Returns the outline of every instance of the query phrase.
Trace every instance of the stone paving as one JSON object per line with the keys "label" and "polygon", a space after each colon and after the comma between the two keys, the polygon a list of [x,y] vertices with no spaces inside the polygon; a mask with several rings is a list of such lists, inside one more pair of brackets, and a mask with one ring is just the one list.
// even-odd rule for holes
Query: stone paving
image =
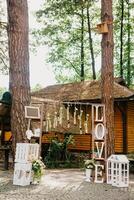
{"label": "stone paving", "polygon": [[26,187],[16,186],[12,184],[12,180],[13,172],[11,171],[0,171],[0,200],[134,200],[134,184],[133,180],[129,182],[131,183],[130,184],[129,188],[118,188],[105,184],[97,184],[86,182],[85,179],[84,171],[83,170],[75,169],[66,169],[62,170],[46,170],[46,172],[42,179],[41,183],[38,185],[31,185]]}

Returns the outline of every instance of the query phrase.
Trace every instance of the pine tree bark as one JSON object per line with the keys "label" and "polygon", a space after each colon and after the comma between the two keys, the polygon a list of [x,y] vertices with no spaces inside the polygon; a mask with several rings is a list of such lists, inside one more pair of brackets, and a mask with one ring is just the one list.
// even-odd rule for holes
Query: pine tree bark
{"label": "pine tree bark", "polygon": [[131,74],[130,76],[131,72],[131,61],[130,63],[131,58],[130,57],[131,47],[130,42],[131,44],[131,36],[130,38],[131,32],[130,17],[130,2],[131,1],[127,0],[127,4],[128,8],[127,13],[127,33],[128,31],[127,36],[127,85],[130,86],[131,82]]}
{"label": "pine tree bark", "polygon": [[124,73],[123,72],[123,33],[124,23],[123,25],[124,17],[124,0],[121,0],[120,4],[121,2],[121,17],[120,32],[120,77],[124,78],[123,77]]}
{"label": "pine tree bark", "polygon": [[81,81],[84,81],[85,76],[84,73],[84,9],[83,4],[82,2],[81,13],[81,70],[80,75]]}
{"label": "pine tree bark", "polygon": [[102,41],[101,45],[102,49],[102,66],[101,70],[102,86],[102,101],[105,105],[106,124],[107,134],[107,156],[112,155],[110,154],[114,153],[114,119],[113,100],[113,84],[114,80],[113,73],[113,45],[114,47],[113,40],[113,26],[112,21],[113,23],[112,8],[112,0],[101,0],[101,18],[102,22],[108,22],[108,33],[106,34],[102,34]]}
{"label": "pine tree bark", "polygon": [[30,101],[30,93],[29,72],[29,55],[28,44],[29,40],[28,35],[28,11],[27,0],[7,0],[8,25],[8,34],[9,56],[10,65],[9,74],[9,87],[11,92],[12,98],[11,119],[11,129],[13,136],[13,150],[15,150],[15,146],[17,142],[26,142],[27,140],[25,134],[27,127],[27,119],[26,121],[25,116],[24,109],[25,105],[29,105]]}

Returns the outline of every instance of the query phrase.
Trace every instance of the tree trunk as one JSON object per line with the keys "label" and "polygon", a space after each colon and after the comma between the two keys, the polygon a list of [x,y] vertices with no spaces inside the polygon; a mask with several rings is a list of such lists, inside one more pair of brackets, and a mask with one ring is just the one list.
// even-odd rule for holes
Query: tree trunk
{"label": "tree trunk", "polygon": [[106,124],[107,134],[107,156],[112,155],[110,154],[114,153],[114,119],[113,100],[113,85],[114,81],[113,72],[113,45],[114,47],[113,38],[113,25],[112,6],[112,0],[101,0],[101,16],[102,22],[108,22],[108,33],[104,34],[102,34],[102,66],[101,70],[102,86],[102,101],[105,105]]}
{"label": "tree trunk", "polygon": [[11,129],[13,136],[13,150],[15,150],[15,146],[17,142],[25,142],[27,141],[25,133],[27,128],[27,121],[25,118],[24,107],[25,105],[29,105],[30,101],[30,93],[29,72],[29,59],[28,40],[29,42],[28,33],[28,11],[27,0],[7,0],[8,25],[8,34],[9,56],[10,66],[9,73],[9,77],[10,81],[9,85],[12,97],[11,119]]}
{"label": "tree trunk", "polygon": [[82,82],[83,80],[84,82],[84,8],[82,3],[81,14],[81,78],[80,76]]}
{"label": "tree trunk", "polygon": [[124,0],[121,0],[121,17],[120,32],[120,77],[124,78],[123,77],[123,29],[124,23],[123,25],[124,17]]}
{"label": "tree trunk", "polygon": [[90,19],[89,10],[89,5],[87,5],[87,18],[88,26],[89,40],[89,44],[91,56],[92,64],[91,62],[92,65],[92,69],[93,77],[94,81],[96,79],[95,64],[94,54],[93,45],[91,31]]}
{"label": "tree trunk", "polygon": [[128,6],[127,4],[128,8],[127,19],[127,30],[128,34],[127,38],[128,36],[127,41],[128,39],[127,44],[127,55],[128,53],[127,58],[127,85],[130,86],[131,82],[131,74],[130,76],[131,71],[131,67],[130,58],[131,60],[130,55],[131,50],[130,45],[131,41],[130,36],[131,27],[130,22],[130,4],[129,0],[127,2]]}

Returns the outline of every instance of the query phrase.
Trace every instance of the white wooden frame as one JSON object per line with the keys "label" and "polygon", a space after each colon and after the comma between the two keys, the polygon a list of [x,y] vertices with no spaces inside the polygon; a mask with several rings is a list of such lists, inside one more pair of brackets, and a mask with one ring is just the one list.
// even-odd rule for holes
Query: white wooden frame
{"label": "white wooden frame", "polygon": [[[40,117],[40,111],[39,107],[31,106],[25,106],[25,118],[32,119],[40,119],[41,115]],[[34,112],[35,112],[35,115],[31,115],[28,113],[30,109]]]}

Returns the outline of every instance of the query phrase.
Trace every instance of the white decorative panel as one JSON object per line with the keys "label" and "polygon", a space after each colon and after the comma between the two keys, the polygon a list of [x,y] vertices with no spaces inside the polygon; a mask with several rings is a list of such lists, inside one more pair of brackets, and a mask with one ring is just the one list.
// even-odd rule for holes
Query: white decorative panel
{"label": "white decorative panel", "polygon": [[25,164],[19,163],[15,163],[14,171],[13,184],[13,185],[17,185],[24,186],[30,185],[31,179],[32,163]]}
{"label": "white decorative panel", "polygon": [[24,163],[28,163],[32,161],[34,159],[38,159],[39,155],[39,144],[22,143],[17,143],[16,150],[15,158],[15,162]]}

